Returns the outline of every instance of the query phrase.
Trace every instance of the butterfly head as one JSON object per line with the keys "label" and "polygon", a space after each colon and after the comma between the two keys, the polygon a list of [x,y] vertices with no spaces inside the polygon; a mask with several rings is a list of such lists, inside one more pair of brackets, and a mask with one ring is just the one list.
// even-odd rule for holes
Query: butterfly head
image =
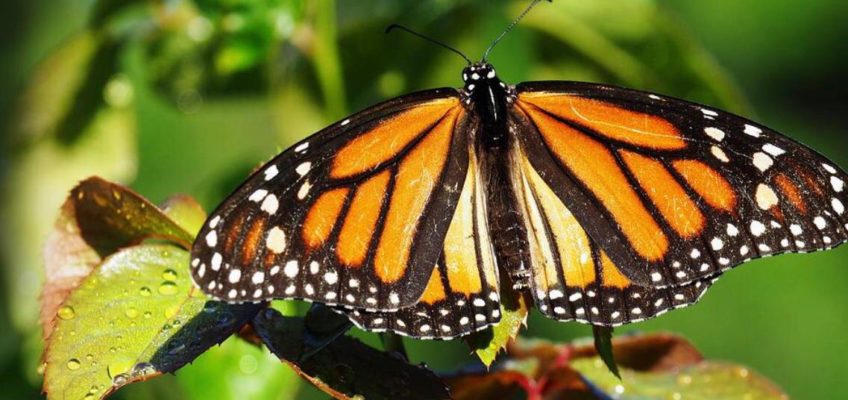
{"label": "butterfly head", "polygon": [[462,76],[466,91],[473,92],[476,87],[482,86],[499,81],[494,68],[491,64],[482,62],[474,63],[468,66],[463,69]]}

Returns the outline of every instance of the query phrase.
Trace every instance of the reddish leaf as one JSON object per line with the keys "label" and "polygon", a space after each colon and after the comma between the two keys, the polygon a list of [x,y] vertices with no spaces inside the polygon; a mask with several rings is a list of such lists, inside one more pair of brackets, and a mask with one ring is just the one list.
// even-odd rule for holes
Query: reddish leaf
{"label": "reddish leaf", "polygon": [[189,233],[148,201],[125,187],[109,182],[97,177],[92,177],[82,182],[73,189],[63,205],[52,232],[48,238],[43,251],[45,266],[45,283],[42,291],[40,316],[44,339],[48,338],[53,330],[55,315],[61,304],[71,291],[101,262],[102,258],[112,254],[120,248],[140,242],[148,238],[161,238],[175,242],[188,249],[193,239]]}

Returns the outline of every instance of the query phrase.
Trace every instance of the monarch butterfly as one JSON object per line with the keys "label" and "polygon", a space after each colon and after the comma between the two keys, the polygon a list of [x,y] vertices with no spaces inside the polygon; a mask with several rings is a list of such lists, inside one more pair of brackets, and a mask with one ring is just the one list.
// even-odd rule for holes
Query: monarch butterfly
{"label": "monarch butterfly", "polygon": [[[193,281],[207,293],[228,302],[260,301],[273,298],[303,299],[340,307],[358,327],[373,331],[390,331],[418,338],[452,338],[483,329],[500,321],[500,285],[529,292],[539,310],[552,319],[610,326],[639,321],[695,303],[723,272],[751,259],[789,252],[807,252],[832,248],[848,240],[848,218],[845,214],[845,172],[814,151],[755,122],[694,103],[655,94],[600,84],[552,81],[506,85],[485,58],[475,63],[463,55],[468,64],[462,71],[464,87],[429,90],[392,99],[345,118],[289,148],[256,171],[209,216],[192,250]],[[515,25],[520,16],[487,50]]]}

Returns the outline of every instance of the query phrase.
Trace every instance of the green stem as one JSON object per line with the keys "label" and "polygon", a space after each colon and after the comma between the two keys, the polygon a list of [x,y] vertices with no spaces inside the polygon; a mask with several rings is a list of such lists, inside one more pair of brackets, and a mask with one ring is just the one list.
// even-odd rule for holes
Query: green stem
{"label": "green stem", "polygon": [[315,20],[314,24],[315,30],[315,40],[313,48],[313,63],[325,103],[326,113],[333,119],[337,119],[346,115],[346,98],[341,69],[336,24],[336,4],[334,0],[320,0],[315,2]]}

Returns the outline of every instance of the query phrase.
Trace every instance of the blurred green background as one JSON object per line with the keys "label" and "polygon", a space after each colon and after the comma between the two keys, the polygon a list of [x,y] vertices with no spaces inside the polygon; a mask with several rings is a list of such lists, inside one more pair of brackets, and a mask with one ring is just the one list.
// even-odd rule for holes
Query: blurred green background
{"label": "blurred green background", "polygon": [[[256,166],[304,136],[352,112],[386,98],[425,88],[460,85],[461,59],[411,36],[382,34],[387,23],[399,22],[448,42],[476,58],[527,2],[455,1],[387,1],[205,0],[183,1],[123,0],[6,0],[0,7],[0,114],[4,134],[0,140],[0,383],[0,398],[39,398],[41,341],[36,319],[41,273],[40,248],[66,192],[79,180],[92,174],[123,182],[157,203],[176,193],[189,193],[211,209]],[[752,117],[813,147],[843,166],[848,166],[848,102],[845,6],[841,0],[789,1],[558,0],[541,6],[499,45],[489,58],[508,82],[542,79],[577,80],[612,83],[685,98]],[[709,358],[737,361],[765,374],[796,398],[848,398],[844,382],[848,351],[848,247],[825,253],[785,256],[756,261],[725,275],[699,305],[616,331],[676,331],[693,341]],[[276,399],[324,397],[261,351],[231,339],[177,374],[123,389],[117,398],[241,398]],[[406,342],[412,359],[440,370],[450,370],[473,360],[463,342]],[[524,335],[563,341],[592,334],[585,325],[554,323],[534,313]],[[355,333],[371,343],[378,343],[372,334]]]}

